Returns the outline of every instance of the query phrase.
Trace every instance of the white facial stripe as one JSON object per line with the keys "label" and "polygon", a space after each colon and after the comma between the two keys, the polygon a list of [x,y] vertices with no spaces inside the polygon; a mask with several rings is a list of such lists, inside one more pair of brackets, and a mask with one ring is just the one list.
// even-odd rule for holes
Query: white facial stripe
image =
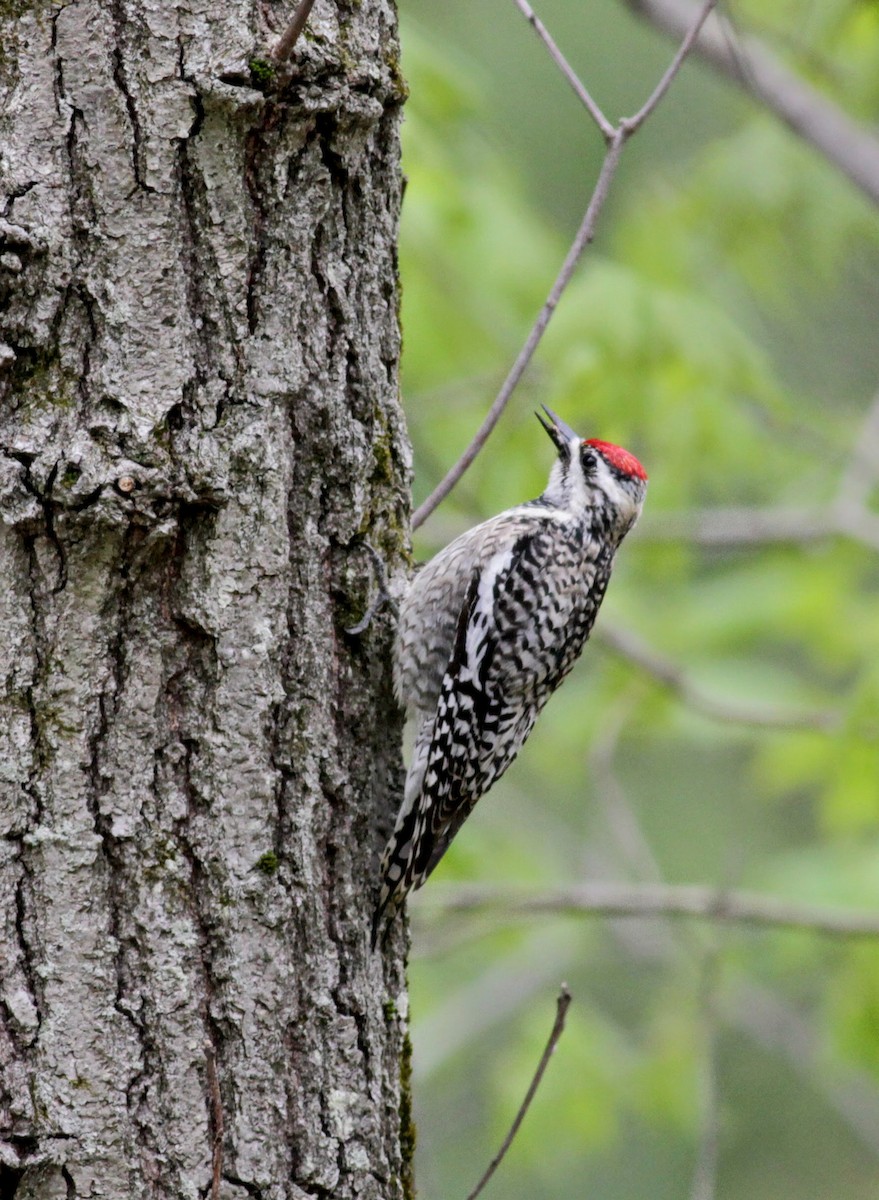
{"label": "white facial stripe", "polygon": [[461,669],[461,679],[477,679],[486,648],[489,623],[494,611],[494,589],[498,577],[510,567],[515,547],[510,546],[492,557],[483,570],[479,580],[477,602],[466,632],[466,663]]}
{"label": "white facial stripe", "polygon": [[613,505],[622,513],[627,515],[636,512],[637,506],[631,494],[622,486],[601,454],[596,455],[595,484],[600,487]]}
{"label": "white facial stripe", "polygon": [[626,495],[608,464],[599,452],[596,457],[595,480],[611,501],[618,505]]}

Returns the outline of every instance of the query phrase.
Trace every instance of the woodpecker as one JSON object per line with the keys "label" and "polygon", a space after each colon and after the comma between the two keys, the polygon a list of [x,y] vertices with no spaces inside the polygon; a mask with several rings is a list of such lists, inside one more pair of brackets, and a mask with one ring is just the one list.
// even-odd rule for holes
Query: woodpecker
{"label": "woodpecker", "polygon": [[400,812],[383,856],[381,894],[371,929],[374,948],[384,912],[396,911],[410,890],[422,886],[479,800],[508,768],[528,736],[542,707],[571,669],[588,638],[607,587],[616,550],[641,513],[648,478],[640,462],[627,450],[599,439],[582,439],[545,405],[547,420],[536,414],[559,454],[542,495],[505,511],[459,536],[419,571],[400,607],[394,673],[398,696],[416,722],[415,741]]}

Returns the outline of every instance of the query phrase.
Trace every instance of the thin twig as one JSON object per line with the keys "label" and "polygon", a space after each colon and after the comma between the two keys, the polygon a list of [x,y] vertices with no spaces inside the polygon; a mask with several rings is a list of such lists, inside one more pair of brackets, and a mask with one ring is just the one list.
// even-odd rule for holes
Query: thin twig
{"label": "thin twig", "polygon": [[[729,23],[719,17],[712,28],[702,33],[695,48],[696,53],[763,103],[800,137],[816,149],[875,203],[879,203],[879,140],[806,82],[784,67],[765,45],[756,38],[738,38]],[[688,0],[626,0],[628,7],[671,36],[678,38],[691,21],[696,7]]]}
{"label": "thin twig", "polygon": [[674,693],[687,705],[706,716],[719,721],[757,727],[780,729],[816,729],[827,732],[837,729],[840,724],[840,715],[829,710],[796,711],[768,705],[761,706],[731,702],[703,691],[676,663],[657,652],[631,632],[604,624],[595,635],[596,639],[613,651],[636,665]]}
{"label": "thin twig", "polygon": [[[660,885],[664,882],[660,863],[618,774],[616,763],[622,736],[638,692],[643,692],[643,680],[636,689],[631,687],[609,711],[609,719],[593,742],[588,761],[589,773],[612,840],[610,856],[586,851],[580,869],[580,878],[594,880],[619,880],[621,875],[640,884],[650,883]],[[611,922],[611,928],[614,936],[630,954],[653,961],[670,960],[688,937],[692,940],[703,931],[674,929],[671,922]],[[701,954],[704,939],[699,936],[698,947]]]}
{"label": "thin twig", "polygon": [[290,23],[276,45],[272,53],[273,59],[279,63],[284,63],[289,59],[299,37],[303,30],[315,0],[300,0],[293,17]]}
{"label": "thin twig", "polygon": [[205,1039],[204,1046],[208,1084],[211,1104],[212,1144],[212,1163],[211,1200],[219,1200],[223,1159],[224,1120],[221,1095],[217,1070],[215,1049],[211,1039]]}
{"label": "thin twig", "polygon": [[583,219],[548,297],[498,394],[473,439],[459,460],[412,516],[411,527],[416,530],[452,490],[469,467],[485,444],[503,412],[514,390],[529,364],[561,297],[572,277],[580,256],[593,237],[595,224],[605,199],[622,151],[623,141],[615,137],[604,159],[597,183]]}
{"label": "thin twig", "polygon": [[550,34],[526,0],[515,0],[519,8],[546,47],[550,55],[563,74],[578,98],[584,105],[608,143],[614,135],[615,131],[614,127],[604,114],[566,59]]}
{"label": "thin twig", "polygon": [[476,1200],[491,1178],[510,1147],[529,1108],[564,1029],[567,1012],[572,998],[566,984],[562,983],[557,1002],[557,1010],[555,1020],[547,1043],[525,1096],[510,1129],[497,1153],[474,1190],[468,1195],[467,1200]]}
{"label": "thin twig", "polygon": [[715,6],[717,0],[708,0],[700,7],[694,6],[690,14],[690,18],[685,27],[686,32],[674,58],[645,104],[634,116],[623,120],[620,124],[628,136],[637,131],[644,122],[654,111],[665,95],[697,39],[708,16]]}
{"label": "thin twig", "polygon": [[[707,15],[714,6],[716,0],[706,0],[667,71],[643,107],[632,117],[621,121],[607,136],[607,149],[593,192],[582,220],[560,271],[523,347],[475,436],[459,460],[412,516],[411,527],[416,530],[452,490],[484,446],[533,356],[562,295],[570,282],[583,251],[593,239],[597,220],[605,202],[625,144],[656,108],[681,66]],[[574,73],[565,61],[564,69],[554,54],[554,59],[570,81]],[[520,0],[516,0],[523,12],[527,13]],[[586,88],[579,84],[583,94],[587,95]]]}
{"label": "thin twig", "polygon": [[531,891],[471,886],[445,890],[436,885],[430,894],[444,912],[463,912],[490,911],[506,915],[520,914],[599,915],[618,917],[689,917],[756,927],[797,929],[838,938],[879,938],[879,911],[847,909],[797,903],[759,894],[718,888],[708,885],[637,884],[605,882],[591,882],[542,891]]}
{"label": "thin twig", "polygon": [[[468,1046],[485,1038],[492,1029],[504,1026],[527,1004],[545,992],[545,981],[562,976],[571,960],[571,944],[565,930],[554,931],[533,927],[522,930],[521,938],[500,957],[486,960],[481,970],[452,990],[444,991],[441,999],[420,1019],[419,1050],[413,1063],[413,1077],[423,1083]],[[459,946],[461,935],[469,939],[472,935],[464,926],[475,926],[477,922],[452,920],[432,925],[428,935],[419,944],[430,956],[447,955]]]}

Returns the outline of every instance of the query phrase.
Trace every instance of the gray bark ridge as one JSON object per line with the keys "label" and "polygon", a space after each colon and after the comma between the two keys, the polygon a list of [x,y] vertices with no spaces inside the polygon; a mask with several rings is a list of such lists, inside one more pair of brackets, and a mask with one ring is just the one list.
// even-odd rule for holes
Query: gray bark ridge
{"label": "gray bark ridge", "polygon": [[411,1193],[403,930],[394,929],[383,956],[367,949],[378,856],[400,796],[399,721],[388,674],[392,628],[383,616],[359,639],[344,633],[366,605],[372,580],[365,535],[398,574],[407,555],[409,448],[399,403],[396,235],[400,194],[398,123],[403,97],[391,0],[318,0],[287,77],[279,79],[266,55],[293,6],[163,0],[78,0],[59,7],[37,1],[0,7],[0,674],[4,680],[0,756],[0,1195],[41,1200],[58,1197],[397,1198]]}

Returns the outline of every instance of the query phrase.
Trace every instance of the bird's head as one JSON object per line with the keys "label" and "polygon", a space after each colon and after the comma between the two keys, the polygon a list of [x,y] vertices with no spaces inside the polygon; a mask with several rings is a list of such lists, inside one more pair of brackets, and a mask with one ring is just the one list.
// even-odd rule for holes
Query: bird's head
{"label": "bird's head", "polygon": [[647,475],[639,460],[627,450],[614,444],[597,439],[582,439],[552,411],[543,406],[549,421],[536,414],[541,424],[556,446],[558,458],[552,469],[543,498],[550,503],[576,512],[593,511],[607,520],[609,529],[620,539],[631,528],[640,514],[647,487]]}

